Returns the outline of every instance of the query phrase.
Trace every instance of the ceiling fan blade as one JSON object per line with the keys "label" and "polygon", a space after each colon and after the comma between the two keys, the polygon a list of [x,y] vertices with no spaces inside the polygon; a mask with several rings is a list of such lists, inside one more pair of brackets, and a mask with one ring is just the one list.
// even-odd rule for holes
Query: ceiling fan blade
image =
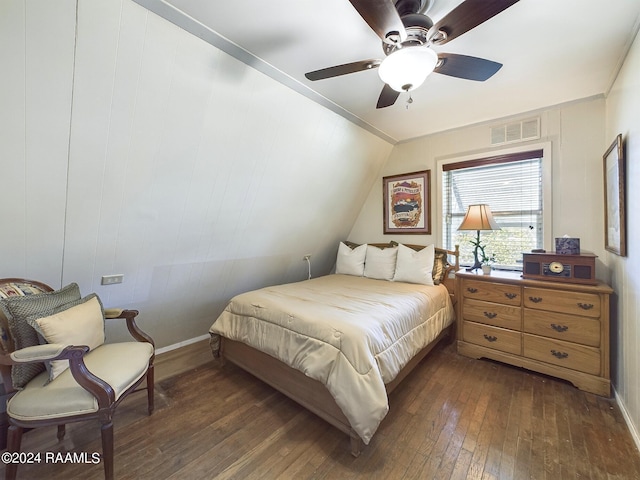
{"label": "ceiling fan blade", "polygon": [[349,0],[355,9],[375,33],[385,42],[394,44],[398,41],[398,37],[401,42],[407,39],[405,28],[392,0]]}
{"label": "ceiling fan blade", "polygon": [[447,15],[434,25],[433,32],[442,31],[447,35],[444,39],[438,39],[436,33],[436,38],[433,42],[439,45],[444,44],[463,34],[490,19],[518,2],[520,0],[466,0],[455,8]]}
{"label": "ceiling fan blade", "polygon": [[401,93],[393,89],[386,83],[383,88],[377,103],[376,108],[378,109],[388,107],[393,105]]}
{"label": "ceiling fan blade", "polygon": [[381,64],[381,60],[365,60],[361,61],[355,62],[330,67],[306,73],[305,76],[308,80],[315,81],[330,78],[375,68],[376,68]]}
{"label": "ceiling fan blade", "polygon": [[438,56],[440,62],[434,70],[437,73],[459,78],[478,81],[485,81],[495,74],[502,66],[502,64],[481,58],[457,54],[440,53]]}

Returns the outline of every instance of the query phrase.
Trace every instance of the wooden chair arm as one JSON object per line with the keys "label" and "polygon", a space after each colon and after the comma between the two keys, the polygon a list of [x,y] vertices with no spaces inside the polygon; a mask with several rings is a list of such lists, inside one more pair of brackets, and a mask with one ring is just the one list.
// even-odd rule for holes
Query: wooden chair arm
{"label": "wooden chair arm", "polygon": [[83,358],[85,354],[89,352],[89,346],[71,346],[66,349],[69,351],[69,361],[71,373],[78,384],[90,393],[97,399],[99,408],[109,408],[115,401],[115,393],[112,387],[103,380],[96,376],[87,369]]}
{"label": "wooden chair arm", "polygon": [[0,355],[0,364],[9,365],[36,363],[53,360],[69,360],[71,373],[78,384],[94,396],[98,402],[99,408],[108,407],[115,401],[115,392],[111,386],[95,375],[88,370],[84,362],[84,355],[90,351],[89,346],[67,346],[59,344],[46,344],[29,347],[15,351],[11,354],[4,354]]}
{"label": "wooden chair arm", "polygon": [[72,346],[60,344],[44,344],[24,348],[15,351],[10,354],[4,354],[0,355],[0,364],[5,365],[13,365],[35,363],[40,363],[46,361],[53,360],[66,359],[70,358],[69,348]]}
{"label": "wooden chair arm", "polygon": [[127,310],[105,309],[105,317],[107,320],[118,319],[125,319],[128,330],[134,339],[140,342],[145,342],[149,343],[155,347],[154,341],[151,337],[138,327],[135,321],[135,317],[140,313],[136,310]]}

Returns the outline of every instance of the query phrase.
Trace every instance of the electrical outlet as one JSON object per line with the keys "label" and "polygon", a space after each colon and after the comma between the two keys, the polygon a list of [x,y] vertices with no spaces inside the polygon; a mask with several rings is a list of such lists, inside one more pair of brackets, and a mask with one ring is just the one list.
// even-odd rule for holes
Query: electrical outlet
{"label": "electrical outlet", "polygon": [[123,281],[124,274],[113,274],[111,275],[106,275],[102,276],[101,281],[101,285],[106,285],[121,284]]}
{"label": "electrical outlet", "polygon": [[307,254],[303,256],[303,261],[310,261],[310,259],[312,255],[313,254]]}

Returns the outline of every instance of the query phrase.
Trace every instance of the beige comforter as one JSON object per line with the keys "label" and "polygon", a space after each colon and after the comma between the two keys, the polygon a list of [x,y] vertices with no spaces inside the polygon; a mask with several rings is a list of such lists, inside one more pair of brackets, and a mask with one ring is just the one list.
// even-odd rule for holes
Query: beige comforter
{"label": "beige comforter", "polygon": [[415,354],[432,341],[454,318],[453,308],[445,286],[427,286],[335,274],[305,281],[265,288],[235,296],[210,329],[215,344],[216,334],[245,343],[278,359],[323,383],[330,392],[358,435],[367,445],[389,409],[384,383],[389,383]]}

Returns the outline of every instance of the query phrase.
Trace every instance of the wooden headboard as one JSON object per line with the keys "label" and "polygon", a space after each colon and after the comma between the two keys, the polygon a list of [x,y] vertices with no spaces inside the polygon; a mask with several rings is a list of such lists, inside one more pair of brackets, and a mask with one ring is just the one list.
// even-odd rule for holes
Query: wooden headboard
{"label": "wooden headboard", "polygon": [[[436,255],[443,254],[446,256],[447,264],[445,269],[444,278],[442,282],[448,290],[453,300],[455,297],[455,279],[452,274],[459,269],[459,245],[455,245],[455,249],[451,250],[435,247],[435,251]],[[382,249],[387,248],[399,246],[399,242],[393,241],[387,243],[368,243],[368,244]],[[424,245],[408,244],[402,244],[417,251],[421,250],[426,247]],[[353,242],[344,241],[344,243],[351,248],[354,248],[361,245]]]}

